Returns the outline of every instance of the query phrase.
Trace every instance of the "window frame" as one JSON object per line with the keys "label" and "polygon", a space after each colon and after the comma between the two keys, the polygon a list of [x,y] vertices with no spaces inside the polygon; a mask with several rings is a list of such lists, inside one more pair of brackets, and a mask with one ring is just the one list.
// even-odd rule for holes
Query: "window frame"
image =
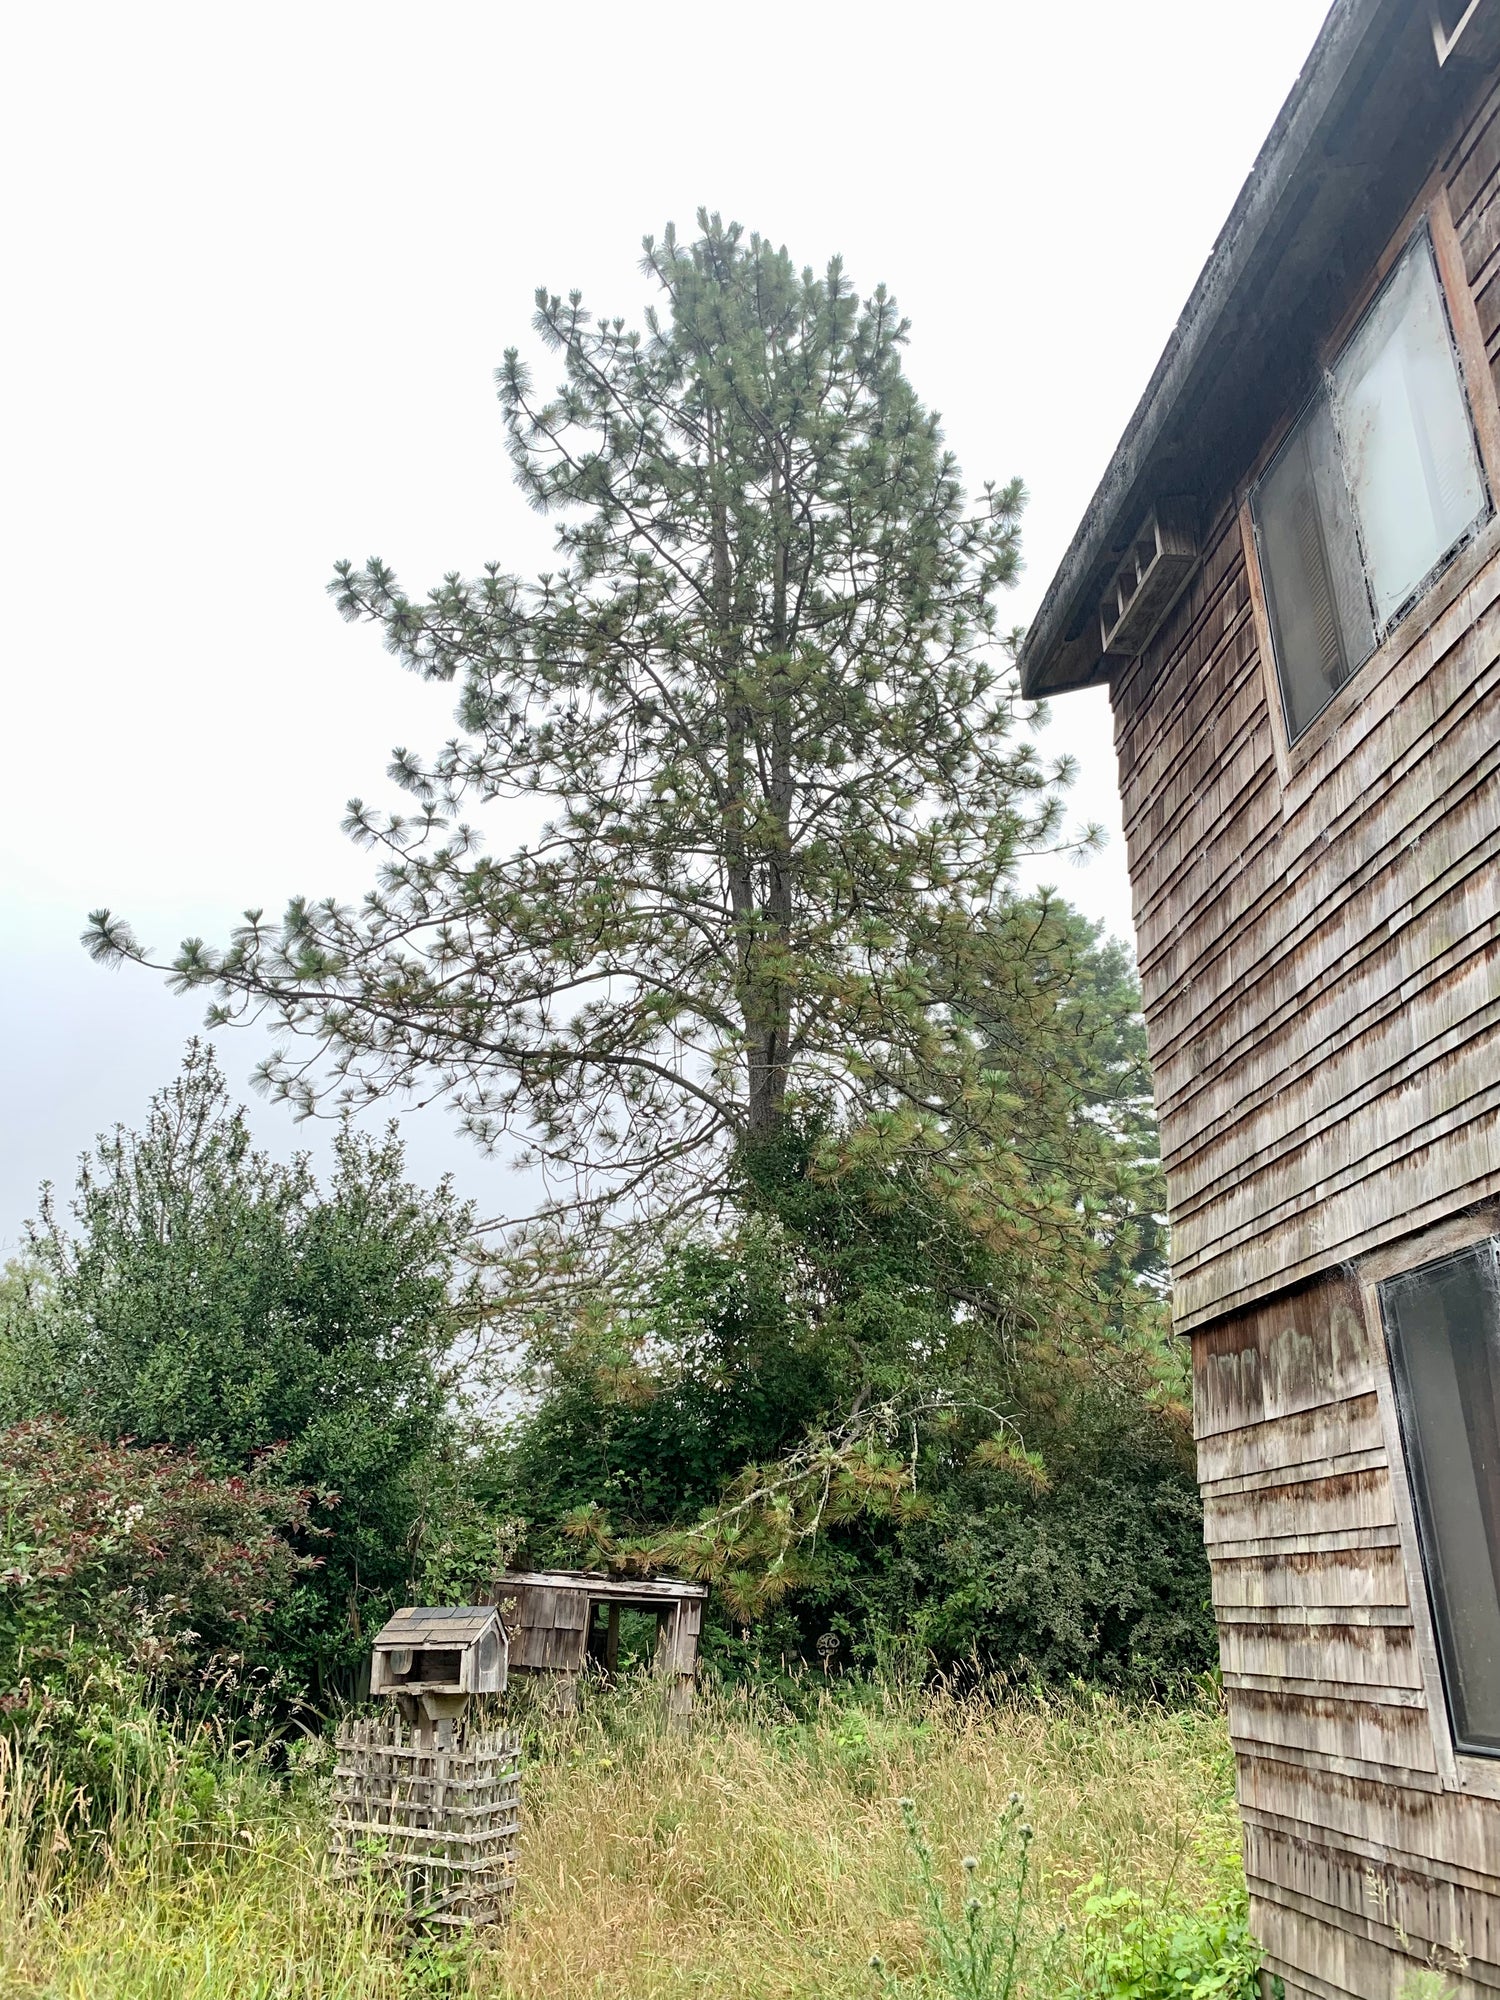
{"label": "window frame", "polygon": [[1418,1500],[1419,1488],[1428,1486],[1430,1460],[1419,1433],[1417,1411],[1412,1407],[1407,1337],[1400,1332],[1397,1314],[1389,1294],[1390,1286],[1433,1274],[1487,1250],[1493,1263],[1500,1260],[1500,1238],[1490,1234],[1473,1243],[1448,1251],[1379,1281],[1378,1289],[1387,1365],[1390,1371],[1406,1481],[1411,1494],[1423,1585],[1437,1654],[1449,1729],[1456,1754],[1500,1763],[1500,1740],[1487,1744],[1460,1737],[1457,1720],[1459,1702],[1454,1688],[1460,1661],[1453,1656],[1452,1634],[1445,1643],[1445,1618],[1440,1615],[1439,1596],[1433,1579],[1445,1569],[1441,1539]]}
{"label": "window frame", "polygon": [[[1336,350],[1323,356],[1316,385],[1301,403],[1277,446],[1249,489],[1252,528],[1268,613],[1275,586],[1275,573],[1267,563],[1265,541],[1267,526],[1259,499],[1292,447],[1320,410],[1332,409],[1337,436],[1337,403],[1332,392],[1335,374],[1377,312],[1408,260],[1425,258],[1437,285],[1439,305],[1481,488],[1481,509],[1382,618],[1376,601],[1377,581],[1356,505],[1351,504],[1350,527],[1369,620],[1370,645],[1345,674],[1343,680],[1293,734],[1288,712],[1295,698],[1278,656],[1275,619],[1269,618],[1278,694],[1289,744],[1298,744],[1347,684],[1358,677],[1366,664],[1426,597],[1440,577],[1496,516],[1495,494],[1485,468],[1462,358],[1432,240],[1429,218],[1424,214],[1408,235]],[[1337,446],[1341,471],[1345,465],[1342,439]]]}
{"label": "window frame", "polygon": [[[1434,173],[1352,301],[1317,350],[1318,389],[1299,398],[1269,436],[1237,491],[1237,511],[1255,635],[1281,788],[1283,821],[1290,819],[1339,761],[1344,726],[1389,675],[1397,674],[1500,548],[1500,404],[1442,175]],[[1491,512],[1426,576],[1389,621],[1374,648],[1295,739],[1289,734],[1252,505],[1254,491],[1321,390],[1324,377],[1358,330],[1403,254],[1425,228]]]}
{"label": "window frame", "polygon": [[1357,1259],[1358,1286],[1374,1367],[1374,1380],[1397,1533],[1403,1557],[1415,1650],[1422,1682],[1421,1704],[1427,1712],[1436,1764],[1434,1776],[1441,1789],[1500,1800],[1500,1753],[1468,1749],[1457,1739],[1438,1636],[1397,1394],[1395,1368],[1384,1316],[1381,1288],[1389,1279],[1408,1276],[1492,1241],[1500,1244],[1500,1203],[1483,1199],[1465,1212]]}

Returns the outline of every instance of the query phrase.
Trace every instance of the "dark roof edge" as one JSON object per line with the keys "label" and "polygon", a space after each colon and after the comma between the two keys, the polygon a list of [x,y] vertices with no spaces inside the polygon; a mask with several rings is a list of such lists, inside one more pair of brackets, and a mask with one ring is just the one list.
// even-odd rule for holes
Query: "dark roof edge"
{"label": "dark roof edge", "polygon": [[1389,7],[1386,0],[1337,0],[1283,105],[1163,351],[1159,361],[1028,630],[1019,658],[1022,691],[1032,698],[1102,679],[1109,663],[1097,654],[1090,669],[1059,674],[1059,656],[1077,617],[1080,597],[1093,583],[1106,553],[1120,537],[1122,511],[1135,493],[1172,410],[1188,380],[1205,355],[1300,166],[1321,144],[1324,126],[1344,78]]}

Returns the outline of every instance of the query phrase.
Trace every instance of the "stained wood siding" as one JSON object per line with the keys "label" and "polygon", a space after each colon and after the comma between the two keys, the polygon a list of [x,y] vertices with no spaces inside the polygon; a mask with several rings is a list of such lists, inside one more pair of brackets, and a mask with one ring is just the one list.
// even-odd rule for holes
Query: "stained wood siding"
{"label": "stained wood siding", "polygon": [[510,1665],[518,1670],[580,1672],[586,1656],[590,1600],[583,1592],[534,1586],[515,1590],[516,1615],[510,1643]]}
{"label": "stained wood siding", "polygon": [[1495,91],[1488,99],[1456,150],[1445,178],[1490,364],[1500,391],[1500,93]]}
{"label": "stained wood siding", "polygon": [[1194,1339],[1195,1426],[1230,1730],[1235,1745],[1254,1927],[1292,2000],[1394,1995],[1402,1972],[1427,1959],[1453,1970],[1460,1994],[1500,1992],[1500,1802],[1445,1788],[1424,1681],[1379,1399],[1386,1366],[1350,1277],[1337,1273],[1221,1323]]}
{"label": "stained wood siding", "polygon": [[[1288,754],[1274,723],[1230,470],[1205,523],[1201,566],[1160,632],[1111,686],[1144,996],[1172,1211],[1176,1323],[1192,1333],[1199,1472],[1255,1926],[1291,2000],[1387,2000],[1417,1964],[1440,1966],[1457,1994],[1500,2000],[1500,1794],[1500,1774],[1455,1766],[1433,1666],[1421,1568],[1410,1554],[1384,1344],[1368,1323],[1350,1260],[1500,1194],[1500,520],[1490,525],[1349,689],[1351,699]],[[1440,169],[1486,361],[1500,389],[1500,85],[1477,108]]]}
{"label": "stained wood siding", "polygon": [[[1386,658],[1363,670],[1369,690],[1285,784],[1280,774],[1237,514],[1226,492],[1195,579],[1152,644],[1111,685],[1143,990],[1170,1191],[1176,1320],[1186,1330],[1500,1190],[1500,527],[1492,525],[1441,609],[1410,614]],[[1500,90],[1495,91],[1454,150],[1445,172],[1456,229],[1492,364],[1500,376]]]}

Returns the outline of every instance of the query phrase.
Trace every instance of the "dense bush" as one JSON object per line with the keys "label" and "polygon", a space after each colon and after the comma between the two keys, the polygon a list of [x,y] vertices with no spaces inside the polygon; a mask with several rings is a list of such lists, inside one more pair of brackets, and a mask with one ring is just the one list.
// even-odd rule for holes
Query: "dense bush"
{"label": "dense bush", "polygon": [[405,1181],[400,1142],[341,1132],[330,1186],[320,1188],[305,1157],[282,1165],[255,1151],[207,1046],[193,1045],[179,1080],[154,1098],[144,1132],[115,1131],[81,1165],[69,1228],[46,1190],[23,1285],[12,1280],[1,1387],[23,1415],[57,1411],[88,1434],[195,1453],[204,1473],[250,1477],[314,1495],[284,1527],[298,1549],[319,1561],[285,1568],[273,1594],[275,1655],[291,1679],[312,1689],[347,1686],[366,1650],[366,1631],[404,1591],[427,1494],[457,1449],[451,1348],[464,1322],[459,1292],[471,1218],[446,1185],[426,1192]]}
{"label": "dense bush", "polygon": [[1171,1417],[1097,1390],[1068,1411],[1048,1413],[1056,1428],[1050,1435],[1021,1410],[1020,1421],[1045,1470],[1040,1482],[983,1462],[944,1466],[939,1452],[918,1455],[919,1504],[898,1520],[834,1527],[817,1578],[790,1607],[799,1652],[836,1641],[839,1663],[874,1670],[913,1656],[948,1674],[1096,1681],[1164,1690],[1212,1666],[1215,1655],[1199,1501],[1180,1429]]}
{"label": "dense bush", "polygon": [[214,1474],[193,1456],[164,1448],[106,1444],[55,1418],[20,1423],[0,1433],[0,1680],[12,1688],[83,1649],[125,1662],[168,1687],[186,1687],[209,1675],[257,1660],[265,1645],[268,1619],[299,1578],[313,1570],[317,1558],[296,1552],[287,1536],[306,1533],[314,1494],[276,1481],[264,1465],[247,1476]]}
{"label": "dense bush", "polygon": [[316,1563],[287,1538],[306,1538],[313,1494],[278,1483],[261,1467],[247,1476],[214,1474],[190,1454],[102,1442],[50,1417],[0,1431],[0,1741],[44,1758],[64,1782],[69,1814],[90,1814],[122,1796],[147,1791],[185,1755],[170,1726],[212,1702],[219,1712],[249,1722],[270,1696],[279,1705],[287,1691],[274,1685],[272,1616]]}
{"label": "dense bush", "polygon": [[[1214,1640],[1191,1441],[1176,1358],[1151,1344],[1150,1296],[1120,1301],[1136,1318],[1124,1323],[1102,1286],[1076,1306],[1077,1326],[1058,1332],[1044,1258],[1025,1262],[954,1219],[929,1181],[876,1170],[820,1181],[811,1143],[760,1168],[743,1226],[721,1244],[686,1248],[636,1314],[548,1332],[537,1344],[537,1396],[487,1470],[492,1492],[528,1521],[528,1553],[538,1561],[652,1558],[697,1570],[717,1584],[705,1652],[733,1673],[780,1653],[876,1670],[901,1653],[946,1671],[1006,1672],[1162,1687],[1213,1664]],[[880,1412],[881,1435],[820,1462],[829,1482],[798,1510],[783,1473],[801,1440],[861,1412]],[[745,1465],[759,1466],[774,1503],[723,1528],[723,1496],[754,1486]]]}

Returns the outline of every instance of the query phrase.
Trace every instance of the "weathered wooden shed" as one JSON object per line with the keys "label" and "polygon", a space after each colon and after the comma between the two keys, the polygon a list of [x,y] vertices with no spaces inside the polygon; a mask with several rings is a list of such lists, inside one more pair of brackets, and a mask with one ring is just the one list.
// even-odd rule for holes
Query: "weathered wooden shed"
{"label": "weathered wooden shed", "polygon": [[1175,1323],[1192,1342],[1199,1467],[1256,1927],[1290,1998],[1394,2000],[1415,1968],[1433,1965],[1465,1996],[1500,1990],[1500,586],[1500,0],[1339,0],[1271,133],[1032,625],[1020,663],[1031,696],[1107,682],[1113,710],[1139,955],[1171,1201]]}
{"label": "weathered wooden shed", "polygon": [[509,1665],[513,1671],[551,1673],[560,1676],[568,1694],[590,1662],[605,1674],[613,1674],[618,1664],[621,1612],[627,1610],[648,1613],[657,1623],[653,1670],[667,1685],[668,1709],[673,1718],[684,1719],[691,1713],[697,1668],[697,1652],[707,1585],[682,1580],[633,1578],[590,1572],[535,1572],[507,1574],[497,1578],[490,1597],[500,1608],[510,1640]]}

